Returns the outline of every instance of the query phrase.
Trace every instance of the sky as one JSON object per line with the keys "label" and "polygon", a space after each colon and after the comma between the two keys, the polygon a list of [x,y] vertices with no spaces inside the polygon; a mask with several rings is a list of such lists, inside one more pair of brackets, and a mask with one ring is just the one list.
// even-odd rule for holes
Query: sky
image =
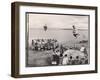
{"label": "sky", "polygon": [[30,13],[26,15],[30,18],[28,18],[29,20],[29,25],[28,23],[30,29],[31,28],[44,28],[42,27],[46,24],[48,27],[49,28],[58,28],[62,29],[60,28],[65,29],[71,29],[74,24],[76,28],[79,29],[88,29],[88,18],[90,17],[86,16],[81,16],[77,15],[79,16],[73,15],[56,15],[52,14],[54,15],[50,14],[36,14]]}

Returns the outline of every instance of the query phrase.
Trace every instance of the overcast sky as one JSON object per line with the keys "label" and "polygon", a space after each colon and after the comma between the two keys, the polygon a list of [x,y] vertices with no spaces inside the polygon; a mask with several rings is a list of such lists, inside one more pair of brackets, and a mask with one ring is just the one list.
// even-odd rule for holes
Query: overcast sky
{"label": "overcast sky", "polygon": [[64,28],[69,29],[67,28],[72,28],[73,25],[75,25],[77,29],[88,29],[88,16],[77,16],[73,15],[75,16],[69,15],[58,15],[44,14],[28,14],[29,16],[29,28],[44,28],[42,27],[46,24],[48,27],[49,28]]}

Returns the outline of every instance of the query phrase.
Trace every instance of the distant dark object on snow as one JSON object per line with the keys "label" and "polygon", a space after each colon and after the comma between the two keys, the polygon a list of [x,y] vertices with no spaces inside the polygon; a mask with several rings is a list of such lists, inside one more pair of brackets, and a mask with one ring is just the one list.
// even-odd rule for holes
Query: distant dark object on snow
{"label": "distant dark object on snow", "polygon": [[87,40],[81,40],[83,41],[79,41],[79,43],[87,43],[89,41]]}

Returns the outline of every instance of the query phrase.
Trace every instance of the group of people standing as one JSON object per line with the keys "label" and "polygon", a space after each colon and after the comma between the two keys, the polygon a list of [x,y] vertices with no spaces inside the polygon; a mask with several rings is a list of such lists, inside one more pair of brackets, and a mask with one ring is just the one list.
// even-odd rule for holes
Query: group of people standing
{"label": "group of people standing", "polygon": [[58,41],[55,39],[33,39],[32,42],[32,47],[31,45],[32,50],[39,51],[52,50],[53,50],[58,47],[59,47]]}

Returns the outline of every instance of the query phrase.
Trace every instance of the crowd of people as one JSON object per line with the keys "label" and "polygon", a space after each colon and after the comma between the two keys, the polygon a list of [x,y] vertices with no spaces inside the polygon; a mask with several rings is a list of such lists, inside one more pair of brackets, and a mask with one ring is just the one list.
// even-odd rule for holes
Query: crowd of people
{"label": "crowd of people", "polygon": [[65,48],[63,45],[59,45],[58,41],[55,39],[35,39],[33,40],[32,41],[32,50],[37,51],[45,51],[52,50],[53,51],[52,54],[52,59],[51,64],[54,65],[67,65],[82,64],[87,64],[88,62],[88,57],[87,59],[88,54],[87,56],[87,51],[85,47],[86,46],[82,46],[79,51],[80,51],[80,54],[82,51],[82,54],[83,52],[86,57],[84,58],[85,57],[81,58],[80,57],[79,55],[75,56],[71,55],[73,56],[68,56],[68,54],[65,54],[64,56],[64,52],[65,52],[70,49]]}
{"label": "crowd of people", "polygon": [[32,47],[31,45],[32,50],[39,51],[52,50],[53,50],[59,47],[58,41],[55,39],[33,39],[32,42]]}
{"label": "crowd of people", "polygon": [[[67,51],[63,51],[65,52],[61,53],[60,50],[54,51],[53,55],[52,64],[55,65],[75,65],[84,64],[88,64],[88,58],[87,51],[85,47],[82,47],[79,52],[77,50],[76,53],[74,53],[78,55],[73,55],[75,54],[71,55],[69,54],[72,53],[73,50],[70,49],[68,52],[69,52],[71,53],[68,53],[66,54]],[[82,54],[82,56],[78,54],[77,54],[77,52],[81,54],[84,53],[84,57]],[[83,48],[84,48],[84,49],[83,50]]]}

